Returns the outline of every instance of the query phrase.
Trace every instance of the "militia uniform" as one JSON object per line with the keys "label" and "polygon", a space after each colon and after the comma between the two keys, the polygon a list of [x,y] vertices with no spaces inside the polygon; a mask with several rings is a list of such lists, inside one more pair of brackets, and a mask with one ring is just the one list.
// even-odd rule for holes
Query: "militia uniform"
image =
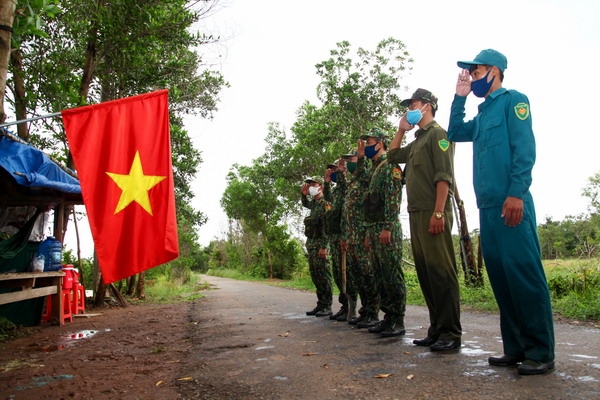
{"label": "militia uniform", "polygon": [[[310,201],[306,195],[302,195],[301,201],[304,207],[310,209],[310,214],[304,220],[305,227],[306,247],[308,254],[309,269],[311,277],[316,289],[317,301],[317,306],[312,310],[307,312],[306,315],[327,316],[331,315],[332,297],[332,278],[328,257],[322,258],[319,257],[319,250],[328,248],[328,242],[324,232],[324,221],[326,210],[330,205],[322,196],[318,199],[311,199]],[[307,179],[306,183],[319,182],[313,179]]]}
{"label": "militia uniform", "polygon": [[[404,147],[389,150],[387,154],[389,163],[405,163],[407,202],[410,223],[411,245],[418,279],[429,311],[430,325],[427,332],[426,345],[431,345],[438,341],[445,342],[460,342],[461,335],[460,312],[460,291],[451,230],[453,222],[452,205],[449,193],[443,214],[435,217],[444,218],[444,232],[433,236],[429,231],[430,221],[435,210],[437,183],[441,181],[447,182],[450,188],[453,187],[453,147],[447,139],[446,131],[434,120],[415,132],[416,139]],[[420,100],[418,90],[411,100]]]}
{"label": "militia uniform", "polygon": [[[489,362],[494,365],[511,365],[523,361],[517,371],[522,374],[539,374],[554,368],[555,345],[552,310],[548,286],[542,263],[536,221],[534,202],[529,189],[532,182],[532,169],[535,162],[536,151],[528,98],[520,92],[499,87],[485,96],[485,101],[478,105],[478,113],[472,121],[464,122],[466,97],[456,94],[452,103],[448,135],[449,139],[456,142],[473,142],[473,182],[479,210],[481,247],[489,278],[500,312],[500,325],[505,356],[499,357],[490,357]],[[484,50],[471,62],[458,62],[459,67],[466,69],[480,65],[496,66],[503,73],[507,65],[505,56],[494,50]],[[505,218],[501,218],[504,203],[508,197],[523,199],[523,213],[521,222],[512,227],[505,225]]]}

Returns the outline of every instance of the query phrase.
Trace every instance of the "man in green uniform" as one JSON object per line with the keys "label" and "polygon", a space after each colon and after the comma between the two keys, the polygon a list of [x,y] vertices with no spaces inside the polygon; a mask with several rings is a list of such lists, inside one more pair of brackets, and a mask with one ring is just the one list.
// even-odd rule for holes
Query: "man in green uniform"
{"label": "man in green uniform", "polygon": [[[332,314],[331,306],[332,304],[332,280],[327,251],[328,246],[327,239],[324,233],[324,221],[326,209],[329,205],[323,197],[323,190],[320,178],[307,178],[301,188],[302,202],[304,207],[310,209],[310,215],[304,219],[305,226],[306,246],[308,253],[309,268],[312,280],[316,288],[317,300],[317,305],[313,310],[305,312],[307,315],[324,316],[328,316]],[[308,199],[309,194],[313,199]]]}
{"label": "man in green uniform", "polygon": [[[451,232],[453,221],[450,189],[453,185],[453,146],[447,139],[446,132],[434,119],[438,106],[438,100],[429,90],[417,89],[411,98],[400,102],[409,109],[400,120],[399,127],[388,152],[388,161],[392,163],[406,163],[405,169],[406,187],[412,250],[418,279],[429,311],[430,323],[425,339],[417,339],[412,342],[420,346],[430,346],[430,351],[442,351],[456,349],[461,346],[460,293],[454,249]],[[405,133],[415,127],[420,127],[415,134],[415,140],[400,149]]]}
{"label": "man in green uniform", "polygon": [[[342,267],[343,257],[346,257],[345,250],[342,249],[342,227],[341,223],[343,206],[346,195],[347,187],[345,172],[345,163],[342,159],[327,165],[327,169],[325,173],[325,183],[324,198],[331,206],[326,208],[324,229],[329,242],[330,256],[330,260],[332,267],[334,281],[340,292],[339,301],[342,305],[339,311],[328,318],[339,321],[345,321],[354,317],[354,313],[356,300],[356,294],[351,280],[346,279],[346,291],[352,299],[353,304],[348,304],[348,299],[342,287]],[[346,278],[350,275],[346,272]],[[349,310],[352,315],[348,315]]]}
{"label": "man in green uniform", "polygon": [[361,307],[358,311],[358,317],[348,319],[348,324],[355,325],[361,322],[367,317],[377,318],[379,311],[379,297],[374,272],[369,258],[369,254],[365,247],[366,231],[363,214],[363,198],[369,183],[370,171],[366,168],[364,157],[359,159],[355,150],[342,157],[346,165],[348,186],[342,212],[342,230],[343,234],[342,247],[346,249],[348,287],[352,288],[350,294],[357,293],[361,301]]}
{"label": "man in green uniform", "polygon": [[[490,282],[500,310],[500,323],[504,352],[502,356],[489,356],[488,363],[497,366],[509,366],[518,364],[518,373],[524,375],[542,374],[554,369],[555,345],[553,318],[548,286],[541,259],[534,203],[529,188],[532,182],[532,171],[536,155],[536,151],[528,98],[517,90],[508,90],[502,87],[507,61],[504,55],[493,49],[482,50],[472,61],[458,61],[458,66],[463,69],[459,75],[451,111],[448,133],[449,139],[456,142],[473,142],[473,182],[479,210],[481,247]],[[478,97],[486,99],[478,105],[478,113],[472,121],[464,122],[466,98],[471,91]]]}
{"label": "man in green uniform", "polygon": [[399,218],[402,190],[402,171],[398,165],[387,161],[386,150],[389,139],[383,132],[376,128],[359,138],[366,141],[366,146],[359,146],[358,157],[365,156],[373,160],[372,172],[365,200],[364,214],[367,230],[366,246],[370,253],[378,284],[381,309],[385,313],[383,321],[375,325],[366,320],[358,324],[357,327],[369,327],[369,332],[380,333],[382,337],[391,337],[405,334],[404,321],[406,298],[406,292],[403,272],[401,267],[402,249],[402,232]]}

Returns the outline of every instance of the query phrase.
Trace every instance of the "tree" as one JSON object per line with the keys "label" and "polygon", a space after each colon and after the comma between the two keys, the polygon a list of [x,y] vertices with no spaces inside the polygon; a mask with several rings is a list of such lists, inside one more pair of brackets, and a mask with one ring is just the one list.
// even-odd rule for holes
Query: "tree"
{"label": "tree", "polygon": [[[191,182],[202,160],[200,152],[194,148],[188,133],[183,127],[182,116],[189,113],[210,119],[216,110],[221,88],[227,84],[220,73],[202,69],[203,62],[197,50],[204,44],[216,41],[220,38],[192,31],[194,24],[213,10],[217,0],[192,1],[180,0],[152,0],[141,2],[130,0],[62,0],[57,8],[58,0],[30,0],[25,11],[17,15],[12,68],[7,99],[20,117],[33,116],[76,106],[124,97],[168,87],[172,128],[172,150],[178,214],[182,216],[180,228],[197,227],[206,221],[205,215],[189,206],[192,197]],[[56,158],[72,166],[62,125],[59,120],[39,120],[29,124],[25,133],[37,146],[53,153]],[[184,249],[196,248],[194,233],[181,236],[190,242]]]}
{"label": "tree", "polygon": [[588,185],[582,190],[582,195],[586,197],[590,200],[590,204],[588,208],[592,214],[600,214],[600,172],[598,172],[593,176],[588,178]]}
{"label": "tree", "polygon": [[412,62],[402,41],[391,38],[380,42],[372,52],[361,48],[356,51],[357,62],[351,58],[351,45],[347,42],[340,42],[330,53],[330,58],[316,65],[317,74],[321,79],[316,91],[321,105],[304,102],[297,112],[297,119],[288,134],[275,123],[269,124],[264,154],[247,167],[235,165],[228,177],[228,185],[222,198],[221,203],[228,217],[238,222],[237,226],[254,233],[260,233],[264,241],[263,246],[269,260],[270,277],[274,268],[273,253],[282,247],[282,239],[289,230],[287,223],[297,219],[304,211],[300,208],[299,195],[300,184],[307,175],[323,175],[326,165],[355,146],[360,135],[377,126],[391,133],[393,126],[391,119],[398,117],[402,112],[400,92],[402,74],[409,69]]}

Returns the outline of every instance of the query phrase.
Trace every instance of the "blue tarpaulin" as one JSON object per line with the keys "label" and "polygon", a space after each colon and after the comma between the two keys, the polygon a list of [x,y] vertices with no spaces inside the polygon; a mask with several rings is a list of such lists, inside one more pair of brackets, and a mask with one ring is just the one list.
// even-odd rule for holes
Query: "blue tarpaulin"
{"label": "blue tarpaulin", "polygon": [[81,188],[78,180],[66,172],[46,155],[41,151],[31,146],[15,141],[0,135],[0,166],[8,172],[16,181],[20,185],[32,188],[42,188],[51,189],[66,193],[81,194]]}

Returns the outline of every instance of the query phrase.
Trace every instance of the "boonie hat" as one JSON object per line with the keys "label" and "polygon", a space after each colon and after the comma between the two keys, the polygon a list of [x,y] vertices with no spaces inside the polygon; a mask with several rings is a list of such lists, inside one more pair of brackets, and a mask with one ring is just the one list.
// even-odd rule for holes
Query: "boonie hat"
{"label": "boonie hat", "polygon": [[353,149],[348,152],[349,153],[344,154],[341,156],[343,159],[350,158],[354,157],[358,155],[357,151],[354,149]]}
{"label": "boonie hat", "polygon": [[335,160],[334,162],[327,164],[327,169],[332,168],[338,168],[338,161],[340,160]]}
{"label": "boonie hat", "polygon": [[507,60],[505,56],[501,53],[495,50],[491,49],[487,49],[481,51],[475,58],[473,61],[458,61],[457,64],[460,68],[467,69],[474,65],[486,65],[495,66],[503,72],[507,67]]}
{"label": "boonie hat", "polygon": [[388,143],[390,139],[387,134],[378,128],[372,128],[370,132],[366,134],[361,135],[360,138],[361,140],[365,140],[371,137],[375,138],[381,141],[387,146]]}
{"label": "boonie hat", "polygon": [[438,107],[438,98],[429,91],[425,89],[419,88],[412,94],[411,98],[403,100],[400,105],[405,107],[410,105],[411,101],[415,100],[419,100],[430,103],[433,109],[437,111]]}

